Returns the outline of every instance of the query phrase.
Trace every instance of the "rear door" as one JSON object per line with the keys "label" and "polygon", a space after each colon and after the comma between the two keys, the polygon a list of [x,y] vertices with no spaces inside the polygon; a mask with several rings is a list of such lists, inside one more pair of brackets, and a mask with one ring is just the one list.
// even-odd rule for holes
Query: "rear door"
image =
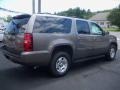
{"label": "rear door", "polygon": [[13,17],[13,18],[8,25],[5,31],[4,36],[4,40],[3,41],[5,45],[5,49],[8,51],[16,54],[21,52],[22,51],[23,51],[24,33],[26,29],[28,21],[29,21],[30,17],[30,15],[21,15],[17,16]]}
{"label": "rear door", "polygon": [[77,57],[75,58],[85,58],[91,56],[93,52],[93,39],[90,34],[90,30],[89,25],[87,21],[77,20],[76,20],[77,34],[78,39],[77,42],[77,53],[76,51]]}

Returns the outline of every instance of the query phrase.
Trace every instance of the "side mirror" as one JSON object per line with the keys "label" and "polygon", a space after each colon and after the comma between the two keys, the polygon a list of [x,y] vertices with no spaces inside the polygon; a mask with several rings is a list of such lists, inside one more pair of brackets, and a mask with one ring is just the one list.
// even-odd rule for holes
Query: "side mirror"
{"label": "side mirror", "polygon": [[103,35],[109,35],[109,32],[107,31],[103,31]]}

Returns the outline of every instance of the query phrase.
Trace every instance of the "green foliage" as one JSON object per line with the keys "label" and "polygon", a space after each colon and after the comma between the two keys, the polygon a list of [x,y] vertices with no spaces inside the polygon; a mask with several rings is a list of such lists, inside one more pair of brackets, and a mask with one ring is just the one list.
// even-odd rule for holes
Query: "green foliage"
{"label": "green foliage", "polygon": [[90,10],[89,8],[87,11],[85,9],[81,9],[78,7],[73,9],[71,8],[66,11],[64,11],[57,13],[55,13],[55,14],[63,16],[68,16],[72,17],[81,18],[87,19],[91,17],[93,15],[91,11]]}
{"label": "green foliage", "polygon": [[114,8],[110,13],[110,16],[109,14],[108,19],[111,23],[112,24],[118,26],[120,29],[120,4],[118,8]]}
{"label": "green foliage", "polygon": [[113,11],[110,9],[109,10],[105,10],[94,12],[96,13],[100,13],[109,12]]}
{"label": "green foliage", "polygon": [[7,18],[4,19],[4,21],[9,22],[12,20],[12,16],[8,15]]}

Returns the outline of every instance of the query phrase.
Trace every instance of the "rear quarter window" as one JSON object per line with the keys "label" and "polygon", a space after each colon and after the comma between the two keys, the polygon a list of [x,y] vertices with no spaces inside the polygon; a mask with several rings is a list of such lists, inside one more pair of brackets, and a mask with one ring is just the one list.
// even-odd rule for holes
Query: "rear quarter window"
{"label": "rear quarter window", "polygon": [[71,19],[61,18],[53,17],[41,16],[37,16],[35,21],[33,30],[35,30],[32,32],[39,33],[70,33],[71,29],[72,20]]}

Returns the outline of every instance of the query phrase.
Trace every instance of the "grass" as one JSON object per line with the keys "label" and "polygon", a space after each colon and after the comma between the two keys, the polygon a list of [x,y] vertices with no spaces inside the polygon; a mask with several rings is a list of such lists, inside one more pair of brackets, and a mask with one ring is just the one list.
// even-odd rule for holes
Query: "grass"
{"label": "grass", "polygon": [[116,28],[104,28],[104,30],[112,32],[120,32],[120,29]]}

